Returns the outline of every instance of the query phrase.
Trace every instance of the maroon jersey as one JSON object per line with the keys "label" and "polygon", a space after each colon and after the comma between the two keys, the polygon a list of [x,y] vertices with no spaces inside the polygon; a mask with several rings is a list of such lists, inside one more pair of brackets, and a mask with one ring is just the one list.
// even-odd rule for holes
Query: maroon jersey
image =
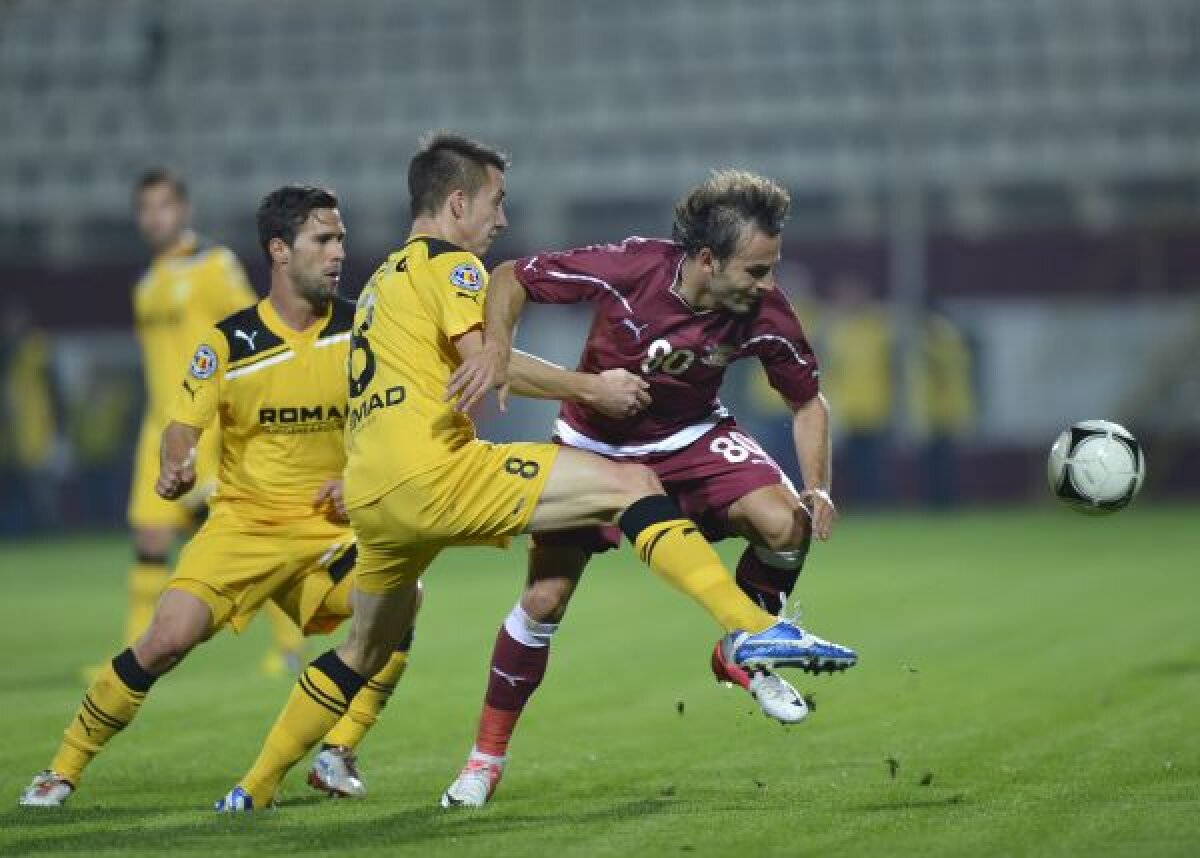
{"label": "maroon jersey", "polygon": [[792,405],[804,404],[818,393],[817,363],[794,312],[780,290],[767,293],[754,311],[741,315],[718,309],[695,310],[676,291],[685,254],[680,246],[665,240],[630,238],[618,245],[601,245],[522,258],[515,262],[515,274],[533,301],[548,303],[593,302],[596,311],[578,368],[593,373],[620,367],[641,376],[650,384],[651,406],[632,418],[610,419],[576,403],[563,404],[555,433],[568,444],[613,456],[631,456],[682,449],[712,429],[728,413],[717,396],[727,367],[736,360],[755,355],[762,362],[772,386]]}

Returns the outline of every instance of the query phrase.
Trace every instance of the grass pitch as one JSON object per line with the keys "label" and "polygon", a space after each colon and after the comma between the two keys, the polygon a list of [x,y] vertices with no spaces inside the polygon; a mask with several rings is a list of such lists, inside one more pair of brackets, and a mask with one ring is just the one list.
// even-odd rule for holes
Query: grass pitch
{"label": "grass pitch", "polygon": [[523,551],[462,550],[446,554],[431,571],[411,669],[361,755],[372,795],[364,802],[329,802],[307,791],[300,768],[288,778],[280,809],[245,818],[217,818],[208,808],[250,763],[291,682],[260,676],[266,629],[219,637],[156,686],[138,719],[93,765],[81,789],[62,813],[17,810],[16,794],[47,761],[81,694],[80,666],[112,655],[122,607],[126,543],[113,537],[0,547],[5,622],[0,625],[0,794],[0,855],[88,854],[573,856],[1020,855],[1200,855],[1200,576],[1197,572],[1196,508],[1143,506],[1106,519],[1089,519],[1061,510],[848,518],[831,544],[815,549],[799,589],[807,626],[860,650],[861,666],[843,676],[793,679],[816,699],[817,711],[803,724],[787,729],[765,719],[745,696],[712,683],[705,664],[716,632],[707,617],[620,552],[593,564],[556,642],[547,680],[524,717],[496,802],[482,811],[442,811],[435,804],[470,745],[494,632],[519,590]]}

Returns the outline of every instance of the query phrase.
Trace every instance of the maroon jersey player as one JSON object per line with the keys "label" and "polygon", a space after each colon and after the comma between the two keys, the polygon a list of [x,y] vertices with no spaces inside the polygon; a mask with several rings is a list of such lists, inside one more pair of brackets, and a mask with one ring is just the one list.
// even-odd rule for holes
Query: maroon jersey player
{"label": "maroon jersey player", "polygon": [[[504,396],[505,359],[515,321],[526,299],[547,303],[592,303],[595,314],[579,366],[586,373],[623,368],[647,381],[651,405],[622,418],[606,416],[572,403],[563,406],[553,432],[558,443],[651,467],[684,513],[698,523],[711,541],[737,535],[748,541],[736,573],[739,586],[768,611],[780,613],[797,578],[812,535],[827,539],[837,515],[829,496],[830,454],[827,405],[819,393],[817,362],[792,309],[774,280],[789,201],[786,191],[766,178],[733,171],[717,173],[676,206],[673,241],[631,238],[619,244],[540,254],[501,265],[493,272],[487,306],[487,338],[496,373],[463,396],[467,402],[497,385]],[[617,546],[620,532],[613,528],[592,528],[535,535],[526,590],[498,632],[476,744],[463,771],[443,796],[442,804],[485,804],[498,782],[518,716],[545,674],[549,644],[591,554]],[[805,488],[799,492],[770,456],[739,427],[718,396],[727,366],[746,358],[760,359],[772,385],[793,410],[794,435]],[[717,677],[747,687],[767,713],[787,723],[801,720],[808,712],[802,699],[785,680],[768,672],[750,676],[725,662],[718,645],[711,660]]]}

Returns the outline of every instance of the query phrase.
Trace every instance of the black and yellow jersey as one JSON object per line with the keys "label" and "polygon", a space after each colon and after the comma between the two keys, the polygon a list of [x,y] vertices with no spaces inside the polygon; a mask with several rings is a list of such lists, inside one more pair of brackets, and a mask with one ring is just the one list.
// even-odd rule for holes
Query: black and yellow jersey
{"label": "black and yellow jersey", "polygon": [[327,480],[341,475],[346,458],[342,433],[346,412],[346,362],[355,305],[336,297],[326,315],[303,332],[287,327],[267,298],[219,322],[196,348],[170,414],[172,420],[203,430],[218,415],[222,434],[218,486],[212,502],[236,504],[239,509],[270,521],[312,515],[315,492]]}
{"label": "black and yellow jersey", "polygon": [[255,302],[256,297],[237,258],[229,249],[191,237],[176,247],[157,256],[134,288],[133,299],[135,330],[141,348],[146,391],[146,413],[148,418],[162,422],[174,399],[180,373],[186,369],[189,351],[215,322]]}
{"label": "black and yellow jersey", "polygon": [[482,329],[487,273],[477,256],[449,242],[419,235],[388,257],[372,276],[359,299],[355,316],[350,358],[349,411],[347,417],[345,495],[347,507],[354,508],[372,502],[409,477],[428,471],[476,436],[473,422],[444,399],[448,378],[461,361],[453,340],[474,329]]}

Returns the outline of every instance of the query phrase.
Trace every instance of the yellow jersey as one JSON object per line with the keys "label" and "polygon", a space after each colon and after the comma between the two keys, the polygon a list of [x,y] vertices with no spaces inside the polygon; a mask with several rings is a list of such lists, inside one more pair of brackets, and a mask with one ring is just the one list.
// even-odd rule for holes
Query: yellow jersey
{"label": "yellow jersey", "polygon": [[176,393],[180,373],[186,369],[191,349],[211,326],[231,313],[254,303],[257,299],[236,256],[225,247],[210,244],[193,238],[158,256],[134,288],[133,299],[136,334],[141,347],[146,391],[146,417],[151,420],[163,421]]}
{"label": "yellow jersey", "polygon": [[340,476],[346,459],[342,436],[346,410],[346,363],[355,305],[336,297],[324,317],[302,332],[289,327],[266,299],[221,321],[202,339],[178,388],[169,419],[203,430],[219,415],[221,446],[217,488],[211,502],[231,504],[248,517],[270,522],[313,516],[316,491],[326,480]]}
{"label": "yellow jersey", "polygon": [[461,361],[453,340],[474,329],[481,329],[488,273],[475,255],[443,240],[418,235],[385,260],[368,282],[358,300],[352,336],[349,369],[349,411],[346,421],[345,501],[348,509],[367,505],[407,479],[433,469],[451,453],[476,438],[473,421],[444,400],[448,378]]}

